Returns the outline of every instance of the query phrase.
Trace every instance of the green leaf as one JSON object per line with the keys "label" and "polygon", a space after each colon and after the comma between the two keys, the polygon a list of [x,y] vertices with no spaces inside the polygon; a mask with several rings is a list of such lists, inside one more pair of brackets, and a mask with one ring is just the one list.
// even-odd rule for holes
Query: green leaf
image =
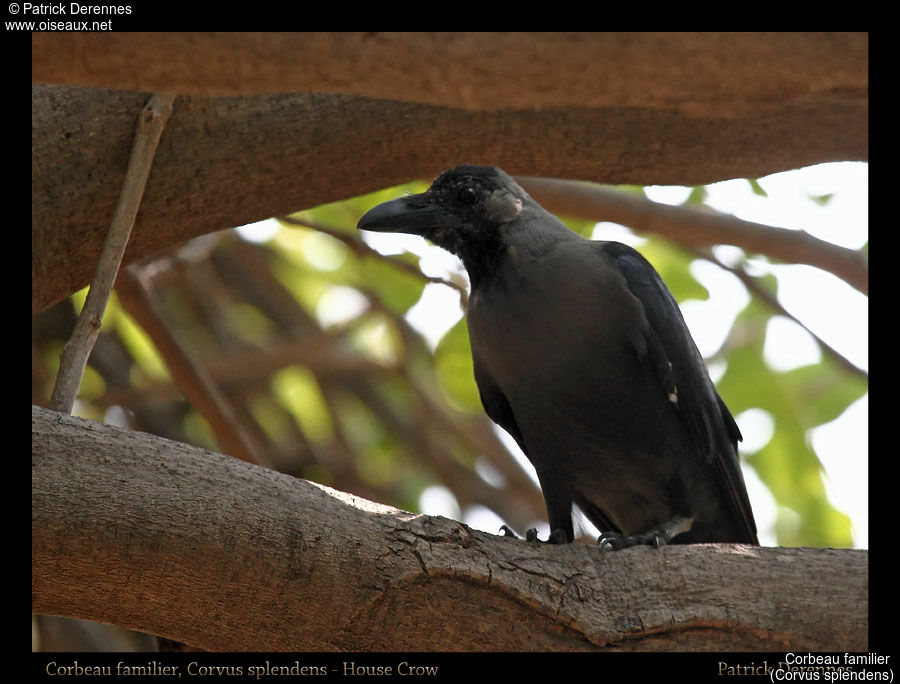
{"label": "green leaf", "polygon": [[809,199],[815,203],[820,206],[824,206],[828,204],[834,196],[834,193],[827,193],[829,194],[817,195],[808,195]]}
{"label": "green leaf", "polygon": [[738,316],[735,327],[742,344],[730,350],[727,369],[718,385],[719,392],[734,415],[756,407],[768,410],[775,422],[775,431],[769,443],[746,460],[769,488],[779,507],[776,529],[779,544],[844,547],[851,545],[850,518],[831,504],[826,495],[823,468],[806,435],[810,429],[837,416],[865,391],[865,383],[848,383],[832,362],[827,361],[785,372],[774,372],[764,363],[762,355],[766,323],[771,313],[754,299]]}
{"label": "green leaf", "polygon": [[796,393],[798,410],[804,423],[811,426],[818,426],[835,420],[853,403],[863,396],[868,390],[868,384],[865,380],[855,376],[849,376],[840,369],[835,361],[828,357],[823,357],[822,362],[793,369],[781,374],[783,381]]}
{"label": "green leaf", "polygon": [[344,230],[349,234],[355,234],[359,218],[367,211],[378,204],[396,198],[405,194],[417,194],[423,192],[428,188],[428,184],[422,181],[415,181],[401,185],[387,188],[363,195],[319,206],[293,214],[295,218],[308,220]]}
{"label": "green leaf", "polygon": [[474,378],[473,363],[466,322],[463,317],[442,337],[435,350],[435,367],[440,387],[451,401],[464,410],[472,412],[482,411],[480,396]]}
{"label": "green leaf", "polygon": [[571,217],[569,216],[559,216],[565,225],[575,232],[584,237],[589,239],[593,232],[596,221]]}
{"label": "green leaf", "polygon": [[[394,311],[401,314],[406,312],[410,308],[421,298],[426,283],[423,278],[399,268],[385,260],[374,257],[368,257],[362,261],[361,278],[366,286],[374,290],[385,304]],[[397,258],[418,268],[419,258],[415,255],[406,252]]]}
{"label": "green leaf", "polygon": [[311,441],[317,444],[327,444],[333,437],[333,427],[329,410],[315,377],[306,367],[295,365],[279,371],[272,376],[271,386],[274,394],[283,407],[288,410]]}
{"label": "green leaf", "polygon": [[759,183],[757,179],[746,179],[752,190],[754,194],[763,197],[768,197],[767,193],[762,187]]}
{"label": "green leaf", "polygon": [[696,207],[704,204],[708,196],[708,192],[705,186],[700,185],[698,186],[693,186],[691,191],[686,200],[682,204],[682,206]]}
{"label": "green leaf", "polygon": [[653,265],[678,302],[690,299],[705,301],[709,298],[709,292],[692,274],[690,270],[690,264],[695,259],[666,241],[657,239],[650,239],[637,250]]}

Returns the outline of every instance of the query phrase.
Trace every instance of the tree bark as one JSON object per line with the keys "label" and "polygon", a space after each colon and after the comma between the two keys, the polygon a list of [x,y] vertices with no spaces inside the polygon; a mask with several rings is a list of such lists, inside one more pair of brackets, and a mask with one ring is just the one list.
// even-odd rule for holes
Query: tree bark
{"label": "tree bark", "polygon": [[234,96],[286,92],[342,93],[478,111],[524,109],[629,107],[671,109],[685,113],[719,116],[825,96],[864,103],[868,96],[868,38],[865,32],[702,32],[569,32],[225,33],[35,33],[32,37],[32,78],[35,83],[79,84],[128,90],[177,92],[184,95]]}
{"label": "tree bark", "polygon": [[855,550],[763,548],[735,545],[672,546],[658,550],[639,548],[604,555],[590,545],[538,545],[474,531],[460,523],[401,511],[195,447],[32,407],[33,612],[98,620],[156,634],[212,650],[663,650],[866,651],[868,643],[867,552]]}
{"label": "tree bark", "polygon": [[867,159],[867,34],[195,34],[54,34],[33,35],[33,82],[33,86],[32,241],[33,311],[40,311],[88,283],[124,176],[135,118],[147,95],[122,88],[182,93],[160,145],[125,263],[201,234],[319,205],[417,178],[429,178],[445,168],[464,162],[498,165],[510,173],[618,183],[691,185],[736,177],[753,177],[821,162]]}

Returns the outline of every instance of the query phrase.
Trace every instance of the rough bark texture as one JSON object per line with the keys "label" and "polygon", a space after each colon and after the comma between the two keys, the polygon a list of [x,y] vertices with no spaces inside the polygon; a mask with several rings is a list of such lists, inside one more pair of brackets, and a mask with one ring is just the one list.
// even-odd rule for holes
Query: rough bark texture
{"label": "rough bark texture", "polygon": [[547,546],[488,535],[446,519],[410,514],[187,445],[32,407],[33,611],[110,622],[215,650],[665,650],[865,651],[867,647],[867,552],[829,549],[780,549],[725,545],[636,549],[605,555],[589,545]]}
{"label": "rough bark texture", "polygon": [[867,159],[867,35],[861,34],[338,34],[53,34],[33,36],[33,80],[33,86],[32,241],[33,311],[40,311],[88,282],[124,176],[135,119],[148,95],[119,88],[180,93],[160,147],[126,260],[131,261],[203,233],[239,225],[433,174],[461,162],[495,164],[512,173],[619,183],[694,184],[735,177],[752,177],[820,162]]}
{"label": "rough bark texture", "polygon": [[394,99],[477,111],[563,107],[655,107],[716,116],[825,94],[867,100],[868,46],[866,33],[693,33],[623,32],[585,33],[460,32],[426,33],[266,33],[33,34],[32,43],[32,77],[34,82],[95,85],[148,92],[172,91],[187,95],[240,95],[285,92],[352,93],[374,98]]}

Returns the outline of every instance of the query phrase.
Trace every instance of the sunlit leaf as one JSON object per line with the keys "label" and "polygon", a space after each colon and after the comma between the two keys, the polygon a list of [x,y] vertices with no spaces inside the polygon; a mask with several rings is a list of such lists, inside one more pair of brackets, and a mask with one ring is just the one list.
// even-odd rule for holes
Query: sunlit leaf
{"label": "sunlit leaf", "polygon": [[596,221],[570,217],[571,216],[558,216],[569,228],[583,237],[590,238],[593,232]]}
{"label": "sunlit leaf", "polygon": [[768,195],[764,188],[760,185],[757,179],[746,179],[751,189],[755,195],[763,197],[768,197]]}
{"label": "sunlit leaf", "polygon": [[808,195],[809,199],[815,203],[820,206],[824,206],[828,204],[834,196],[834,192],[821,195]]}
{"label": "sunlit leaf", "polygon": [[358,220],[365,212],[378,204],[406,194],[415,194],[423,192],[427,189],[429,184],[422,181],[416,181],[392,187],[340,201],[322,205],[292,215],[297,218],[309,220],[345,231],[349,234],[355,234]]}
{"label": "sunlit leaf", "polygon": [[479,393],[474,380],[473,365],[467,327],[464,319],[460,319],[442,338],[435,349],[435,367],[441,388],[454,403],[466,410],[476,412],[482,410]]}
{"label": "sunlit leaf", "polygon": [[[381,259],[371,257],[363,260],[362,269],[362,277],[367,286],[376,292],[383,303],[397,313],[404,313],[420,299],[426,283],[424,279],[395,266]],[[407,263],[418,266],[418,258],[406,252],[402,258]]]}
{"label": "sunlit leaf", "polygon": [[[754,301],[738,317],[736,325],[742,332],[743,345],[729,350],[727,370],[718,384],[718,389],[734,415],[752,408],[765,408],[775,420],[775,430],[770,442],[746,460],[770,489],[780,508],[779,515],[786,515],[785,510],[795,511],[800,521],[780,521],[776,527],[779,543],[786,545],[849,546],[851,542],[849,517],[828,502],[824,484],[824,470],[807,437],[807,431],[816,424],[810,418],[831,416],[844,401],[844,408],[860,396],[862,388],[828,391],[834,371],[831,364],[823,363],[779,373],[768,368],[762,358],[765,324],[770,312]],[[819,386],[823,394],[811,397],[811,386]],[[757,334],[746,335],[753,329]]]}
{"label": "sunlit leaf", "polygon": [[668,287],[677,301],[692,299],[704,301],[709,298],[709,292],[693,275],[690,270],[690,264],[694,259],[681,250],[662,240],[650,240],[637,250],[652,264]]}
{"label": "sunlit leaf", "polygon": [[190,411],[185,418],[184,425],[185,433],[192,443],[206,448],[213,449],[219,448],[216,439],[215,434],[205,419],[198,412]]}
{"label": "sunlit leaf", "polygon": [[255,419],[271,441],[284,447],[291,447],[288,441],[294,433],[290,423],[290,414],[285,412],[269,394],[255,394],[248,400],[248,408]]}
{"label": "sunlit leaf", "polygon": [[701,186],[693,186],[687,198],[682,204],[689,207],[695,207],[703,205],[708,196],[708,192],[705,186],[699,185]]}
{"label": "sunlit leaf", "polygon": [[226,317],[230,330],[238,337],[250,343],[262,341],[270,335],[273,329],[271,321],[260,311],[254,306],[244,303],[238,303],[226,309]]}
{"label": "sunlit leaf", "polygon": [[398,333],[392,320],[380,313],[375,313],[368,316],[353,329],[350,338],[356,348],[372,359],[387,364],[392,364],[402,357],[403,344],[402,339]]}
{"label": "sunlit leaf", "polygon": [[132,318],[123,312],[116,320],[116,329],[122,342],[129,351],[136,362],[136,366],[132,368],[132,381],[141,387],[153,380],[164,380],[169,378],[168,370],[165,362],[150,338],[140,326],[136,324]]}
{"label": "sunlit leaf", "polygon": [[302,366],[295,365],[276,372],[272,378],[271,387],[280,404],[291,413],[303,431],[313,443],[324,444],[333,438],[333,427],[329,410],[316,380],[312,373]]}

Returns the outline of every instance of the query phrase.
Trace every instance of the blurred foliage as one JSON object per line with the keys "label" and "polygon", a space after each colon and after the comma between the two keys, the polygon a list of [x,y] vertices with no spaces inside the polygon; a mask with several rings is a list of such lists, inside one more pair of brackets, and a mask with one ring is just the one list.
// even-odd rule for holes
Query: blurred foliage
{"label": "blurred foliage", "polygon": [[[764,447],[746,459],[770,490],[780,509],[776,528],[778,543],[786,546],[843,547],[852,545],[849,517],[833,507],[826,497],[822,466],[806,437],[810,428],[832,421],[867,391],[867,382],[843,372],[834,361],[823,355],[821,362],[782,372],[771,370],[763,360],[762,353],[767,323],[773,312],[753,298],[738,316],[732,328],[731,343],[726,340],[728,367],[717,386],[733,413],[738,414],[750,408],[764,408],[775,421],[774,435]],[[775,278],[769,275],[765,279],[773,293],[776,286]]]}
{"label": "blurred foliage", "polygon": [[[546,516],[538,488],[501,440],[482,411],[474,380],[467,332],[462,313],[433,349],[404,316],[422,297],[429,280],[417,273],[421,257],[407,251],[384,257],[365,247],[354,228],[360,215],[379,202],[428,187],[416,182],[298,213],[292,217],[309,227],[279,223],[265,243],[257,244],[232,231],[204,236],[142,266],[155,311],[129,311],[113,297],[75,409],[79,414],[218,449],[217,429],[183,399],[184,386],[199,380],[183,373],[173,376],[166,358],[135,318],[158,316],[188,356],[212,378],[232,409],[261,464],[405,509],[418,511],[420,494],[428,487],[441,484],[453,494],[463,515],[474,506],[487,507],[516,529],[525,529]],[[781,545],[851,546],[849,519],[827,500],[821,465],[806,436],[811,428],[836,418],[868,388],[824,354],[821,362],[784,372],[772,371],[761,357],[767,322],[776,312],[754,297],[737,317],[718,357],[728,365],[717,386],[734,414],[760,407],[772,415],[776,430],[767,444],[745,459],[771,491],[779,509],[776,533]],[[69,336],[83,291],[36,317],[33,327],[33,403],[47,405],[62,343]],[[690,272],[694,255],[662,240],[650,239],[639,248],[660,273],[678,300],[706,299],[710,293]],[[564,218],[572,229],[590,238],[595,223]],[[701,186],[692,191],[685,204],[700,205],[707,193]],[[766,276],[758,283],[774,296],[778,283]],[[465,282],[462,268],[444,277]],[[755,192],[765,194],[755,181],[749,181]]]}

